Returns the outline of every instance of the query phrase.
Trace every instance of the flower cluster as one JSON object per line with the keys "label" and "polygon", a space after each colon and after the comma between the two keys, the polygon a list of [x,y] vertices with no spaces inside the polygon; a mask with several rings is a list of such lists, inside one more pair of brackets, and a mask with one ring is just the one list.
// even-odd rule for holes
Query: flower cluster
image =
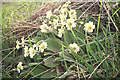
{"label": "flower cluster", "polygon": [[48,48],[47,47],[47,42],[43,41],[42,43],[38,45],[34,44],[33,46],[29,48],[29,47],[25,45],[25,42],[29,42],[29,40],[25,40],[23,36],[21,39],[23,41],[20,43],[21,42],[17,40],[16,43],[17,43],[16,48],[19,49],[21,45],[23,48],[24,46],[24,57],[30,56],[30,58],[33,58],[36,53],[39,52],[44,52],[44,49]]}
{"label": "flower cluster", "polygon": [[[21,42],[17,40],[16,43],[17,43],[16,48],[19,49],[21,45],[23,48],[24,46],[24,57],[30,56],[30,58],[33,58],[36,53],[39,52],[44,52],[44,49],[48,48],[47,47],[47,42],[43,41],[39,44],[35,44],[31,47],[26,46],[25,43],[26,42],[29,40],[24,40],[24,37],[23,37],[21,38],[22,42],[20,43]],[[17,66],[17,70],[19,74],[21,69],[22,71],[23,69],[22,62],[19,62]]]}
{"label": "flower cluster", "polygon": [[[46,32],[55,30],[58,31],[58,37],[62,37],[63,34],[65,30],[64,29],[70,30],[75,27],[76,27],[76,22],[75,22],[77,19],[77,14],[76,10],[72,9],[70,9],[69,4],[72,2],[69,1],[67,2],[61,6],[56,9],[52,12],[52,10],[50,10],[47,12],[46,13],[46,18],[48,19],[44,20],[44,21],[40,27],[41,31],[42,32],[46,33]],[[85,26],[84,30],[87,32],[93,32],[93,30],[95,27],[95,25],[93,25],[93,22],[88,22],[90,23],[87,23],[83,26]],[[57,11],[58,14],[57,15],[55,14]]]}
{"label": "flower cluster", "polygon": [[[62,37],[65,30],[69,30],[68,31],[76,27],[77,14],[76,10],[70,8],[69,4],[72,2],[69,1],[67,2],[53,11],[51,10],[50,9],[47,13],[46,11],[46,16],[44,16],[44,20],[45,19],[42,23],[42,25],[40,25],[40,29],[42,33],[46,33],[50,31],[51,32],[55,30],[58,34],[57,35],[58,37]],[[44,51],[47,47],[47,42],[43,41],[38,42],[37,44],[31,45],[30,46],[30,47],[26,45],[26,42],[29,42],[29,40],[25,40],[23,36],[21,39],[21,42],[17,40],[16,43],[17,43],[16,48],[19,49],[20,47],[24,47],[24,57],[26,57],[30,56],[30,58],[33,58],[36,54],[42,52],[40,53],[44,52]],[[93,22],[89,21],[88,23],[80,22],[80,24],[84,24],[84,29],[87,32],[93,32],[94,27],[95,29],[95,24],[94,26]],[[75,52],[75,53],[79,53],[77,52],[80,51],[80,48],[78,44],[74,43],[73,44],[69,44],[69,48],[71,49],[66,49],[70,51],[71,54],[71,50]],[[20,63],[17,66],[17,70],[20,74],[20,70],[23,70],[22,62],[18,62]]]}
{"label": "flower cluster", "polygon": [[[40,27],[42,33],[43,31],[45,33],[46,32],[55,30],[58,31],[58,37],[62,37],[63,33],[64,33],[64,29],[70,30],[71,29],[75,27],[76,27],[76,22],[75,22],[77,18],[76,14],[76,10],[72,9],[69,8],[69,4],[72,2],[69,1],[67,2],[53,11],[53,13],[50,9],[47,13],[46,11],[46,18],[47,18]],[[58,15],[55,14],[57,11]]]}
{"label": "flower cluster", "polygon": [[21,39],[22,42],[20,43],[21,42],[17,40],[16,43],[17,44],[16,47],[18,50],[20,47],[20,46],[24,47],[26,40],[24,39],[24,35]]}
{"label": "flower cluster", "polygon": [[44,52],[44,49],[48,48],[47,47],[47,42],[44,42],[44,41],[39,45],[34,44],[32,47],[28,48],[28,46],[25,46],[24,51],[24,57],[26,57],[30,55],[30,58],[33,58],[36,53],[39,52]]}

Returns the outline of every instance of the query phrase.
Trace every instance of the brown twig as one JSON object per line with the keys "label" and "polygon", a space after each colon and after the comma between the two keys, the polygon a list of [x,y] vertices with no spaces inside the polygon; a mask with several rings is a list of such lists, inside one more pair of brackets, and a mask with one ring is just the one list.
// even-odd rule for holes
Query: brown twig
{"label": "brown twig", "polygon": [[1,29],[14,29],[23,28],[27,28],[36,29],[40,29],[40,27],[36,27],[24,26],[18,26],[16,27],[12,27],[4,28],[0,28]]}
{"label": "brown twig", "polygon": [[[37,32],[39,30],[36,30],[30,34],[29,37],[33,35],[33,34]],[[26,38],[24,39],[28,39],[28,37]]]}
{"label": "brown twig", "polygon": [[6,51],[7,50],[14,49],[14,46],[13,48],[3,49],[5,50],[0,50],[0,52]]}

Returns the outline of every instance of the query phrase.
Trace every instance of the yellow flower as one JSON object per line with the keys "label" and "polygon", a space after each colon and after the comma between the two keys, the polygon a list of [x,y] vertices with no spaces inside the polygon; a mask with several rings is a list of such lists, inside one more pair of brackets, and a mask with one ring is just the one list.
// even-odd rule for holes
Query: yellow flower
{"label": "yellow flower", "polygon": [[53,19],[54,30],[55,29],[57,29],[58,23],[59,20],[57,19]]}
{"label": "yellow flower", "polygon": [[24,51],[24,57],[27,57],[29,54],[28,46],[25,46]]}
{"label": "yellow flower", "polygon": [[68,4],[63,4],[61,8],[61,12],[62,10],[66,10],[67,12],[68,8],[67,10]]}
{"label": "yellow flower", "polygon": [[58,37],[62,37],[62,35],[64,31],[64,29],[62,28],[60,29],[58,29]]}
{"label": "yellow flower", "polygon": [[71,44],[69,46],[73,51],[77,53],[79,50],[79,46],[75,43]]}
{"label": "yellow flower", "polygon": [[53,24],[52,21],[49,21],[49,24]]}
{"label": "yellow flower", "polygon": [[52,26],[49,26],[48,29],[49,31],[53,31],[54,30]]}
{"label": "yellow flower", "polygon": [[52,15],[53,15],[51,10],[50,9],[47,13],[46,11],[46,17],[50,19]]}
{"label": "yellow flower", "polygon": [[22,47],[24,47],[25,39],[24,41],[24,36],[21,38],[22,42]]}
{"label": "yellow flower", "polygon": [[76,27],[76,22],[75,24],[74,19],[70,19],[72,18],[68,19],[67,18],[67,22],[66,26],[68,30],[70,30],[70,26],[71,28]]}
{"label": "yellow flower", "polygon": [[76,10],[71,9],[69,12],[69,14],[70,18],[71,18],[75,20],[77,19]]}
{"label": "yellow flower", "polygon": [[80,24],[84,24],[84,22],[82,21],[80,21]]}
{"label": "yellow flower", "polygon": [[71,9],[69,12],[69,16],[77,15],[76,14],[76,10]]}
{"label": "yellow flower", "polygon": [[69,18],[71,18],[75,20],[77,19],[77,15],[74,15]]}
{"label": "yellow flower", "polygon": [[17,42],[16,48],[19,49],[20,47],[20,43],[17,39],[16,44]]}
{"label": "yellow flower", "polygon": [[47,24],[42,23],[44,24],[40,26],[41,30],[41,32],[47,32],[48,28]]}
{"label": "yellow flower", "polygon": [[42,42],[39,46],[39,51],[43,52],[45,48],[46,50],[47,47],[47,42]]}
{"label": "yellow flower", "polygon": [[21,69],[22,71],[23,69],[22,62],[19,62],[17,66],[17,70],[19,74]]}
{"label": "yellow flower", "polygon": [[33,48],[34,50],[38,50],[38,46],[35,44],[34,43]]}
{"label": "yellow flower", "polygon": [[90,21],[83,26],[85,26],[84,30],[87,32],[93,32],[93,30],[95,27],[96,26],[92,24],[94,23]]}
{"label": "yellow flower", "polygon": [[66,25],[66,16],[65,16],[61,14],[59,15],[60,17],[61,23],[63,26]]}
{"label": "yellow flower", "polygon": [[33,57],[36,53],[36,49],[35,51],[33,47],[30,47],[29,50],[30,58],[34,58]]}
{"label": "yellow flower", "polygon": [[61,9],[61,14],[65,16],[66,19],[67,16],[67,10],[65,9]]}

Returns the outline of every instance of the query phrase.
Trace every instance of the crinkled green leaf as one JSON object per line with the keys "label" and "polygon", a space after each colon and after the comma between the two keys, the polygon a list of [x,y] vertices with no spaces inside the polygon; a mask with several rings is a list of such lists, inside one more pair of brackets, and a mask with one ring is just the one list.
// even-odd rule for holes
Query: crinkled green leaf
{"label": "crinkled green leaf", "polygon": [[46,60],[44,60],[44,64],[48,67],[55,67],[59,64],[55,63],[54,64],[54,59],[56,58],[52,57]]}
{"label": "crinkled green leaf", "polygon": [[61,41],[59,39],[51,38],[46,40],[47,42],[48,48],[53,51],[55,52],[59,52],[61,49]]}
{"label": "crinkled green leaf", "polygon": [[[36,67],[31,73],[32,76],[34,76],[41,73],[42,71],[43,73],[46,69],[44,66],[40,65]],[[31,67],[32,70],[34,67]]]}
{"label": "crinkled green leaf", "polygon": [[53,78],[57,76],[57,75],[56,71],[49,71],[47,72],[40,77],[41,78]]}
{"label": "crinkled green leaf", "polygon": [[65,43],[69,45],[70,44],[76,41],[72,33],[66,30],[64,33],[64,37]]}

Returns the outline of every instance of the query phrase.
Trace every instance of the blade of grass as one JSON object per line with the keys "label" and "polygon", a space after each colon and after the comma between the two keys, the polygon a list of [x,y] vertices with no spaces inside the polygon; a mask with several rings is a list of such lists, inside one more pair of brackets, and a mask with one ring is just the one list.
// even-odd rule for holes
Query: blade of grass
{"label": "blade of grass", "polygon": [[7,75],[9,76],[6,78],[14,78],[7,73],[9,72],[4,71],[6,74]]}
{"label": "blade of grass", "polygon": [[[66,61],[64,60],[66,70],[68,70],[68,67]],[[62,43],[62,51],[64,54],[64,47]],[[65,59],[64,55],[65,56],[63,53],[63,58]]]}
{"label": "blade of grass", "polygon": [[109,31],[110,37],[111,47],[113,54],[113,58],[112,62],[113,60],[112,64],[113,62],[112,68],[113,66],[113,77],[115,74],[115,55],[116,53],[114,44],[113,37]]}
{"label": "blade of grass", "polygon": [[113,17],[120,9],[119,7],[113,14],[111,17]]}
{"label": "blade of grass", "polygon": [[85,32],[85,34],[87,42],[86,47],[87,47],[87,51],[91,52],[90,53],[97,62],[97,56],[91,48],[88,40],[87,32]]}
{"label": "blade of grass", "polygon": [[30,45],[31,48],[32,46],[32,44],[29,36],[28,34],[28,38]]}
{"label": "blade of grass", "polygon": [[98,36],[99,27],[100,21],[101,12],[102,8],[102,0],[101,2],[100,11],[98,19],[97,30],[97,34],[96,35]]}

